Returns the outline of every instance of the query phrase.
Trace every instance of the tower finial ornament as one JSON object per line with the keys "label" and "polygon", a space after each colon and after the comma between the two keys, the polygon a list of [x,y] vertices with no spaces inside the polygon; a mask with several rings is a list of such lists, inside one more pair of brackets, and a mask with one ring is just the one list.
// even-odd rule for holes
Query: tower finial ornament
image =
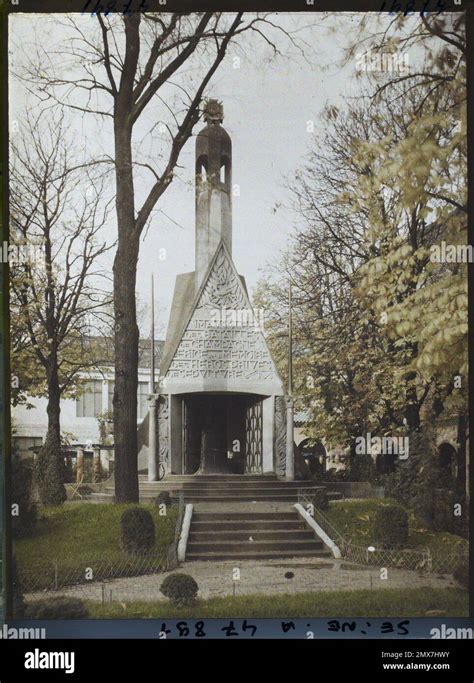
{"label": "tower finial ornament", "polygon": [[204,112],[204,120],[208,123],[222,123],[224,118],[223,107],[222,103],[215,99],[209,99],[205,101]]}
{"label": "tower finial ornament", "polygon": [[232,145],[230,136],[222,125],[223,117],[223,103],[215,99],[206,99],[203,111],[206,124],[196,137],[196,262],[195,273],[196,289],[200,286],[221,241],[225,243],[228,253],[232,254]]}

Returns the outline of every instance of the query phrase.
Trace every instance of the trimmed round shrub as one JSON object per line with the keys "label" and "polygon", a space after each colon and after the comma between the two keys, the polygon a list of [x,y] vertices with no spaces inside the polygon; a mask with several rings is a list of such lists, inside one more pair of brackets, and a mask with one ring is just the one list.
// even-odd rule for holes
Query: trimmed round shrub
{"label": "trimmed round shrub", "polygon": [[195,601],[198,590],[198,584],[192,576],[185,574],[175,573],[167,576],[161,585],[160,590],[162,594],[175,604],[181,606],[190,605]]}
{"label": "trimmed round shrub", "polygon": [[469,563],[467,559],[464,559],[456,568],[453,573],[453,577],[461,586],[467,590],[469,590]]}
{"label": "trimmed round shrub", "polygon": [[323,510],[327,510],[329,506],[329,501],[326,489],[318,488],[313,494],[312,499],[313,505],[318,509]]}
{"label": "trimmed round shrub", "polygon": [[376,512],[374,520],[373,530],[374,540],[375,544],[385,548],[394,548],[406,546],[408,539],[408,517],[407,513],[401,506],[395,505],[387,505],[379,508]]}
{"label": "trimmed round shrub", "polygon": [[46,599],[41,599],[33,602],[26,605],[24,617],[27,619],[36,619],[40,620],[47,619],[87,619],[89,615],[88,611],[82,600],[76,598],[59,596]]}
{"label": "trimmed round shrub", "polygon": [[145,554],[153,549],[155,542],[155,530],[153,518],[148,510],[139,507],[135,507],[126,510],[122,513],[120,522],[121,532],[121,544],[124,551],[130,554]]}
{"label": "trimmed round shrub", "polygon": [[362,481],[372,482],[376,476],[376,468],[371,455],[367,454],[358,454],[353,456],[349,471],[351,481],[357,482]]}
{"label": "trimmed round shrub", "polygon": [[162,505],[166,505],[166,507],[170,507],[172,504],[171,494],[167,491],[161,491],[157,496],[154,501],[154,504],[157,506]]}

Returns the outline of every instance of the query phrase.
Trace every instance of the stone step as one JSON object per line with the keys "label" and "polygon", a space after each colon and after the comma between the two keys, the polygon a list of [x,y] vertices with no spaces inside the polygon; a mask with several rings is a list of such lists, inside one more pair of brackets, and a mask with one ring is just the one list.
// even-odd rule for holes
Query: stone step
{"label": "stone step", "polygon": [[208,522],[213,523],[219,521],[257,521],[271,521],[276,520],[281,521],[285,520],[292,521],[297,520],[298,516],[296,512],[291,510],[287,512],[260,512],[238,511],[206,512],[201,512],[197,511],[193,513],[192,522]]}
{"label": "stone step", "polygon": [[280,540],[263,540],[258,542],[249,540],[243,541],[222,540],[203,542],[193,540],[191,535],[187,545],[186,554],[200,553],[231,552],[266,551],[311,550],[322,551],[322,541],[317,541],[313,538],[308,540],[296,540],[288,541],[284,539]]}
{"label": "stone step", "polygon": [[256,544],[262,541],[274,541],[290,543],[294,541],[311,541],[315,540],[314,532],[310,529],[283,529],[261,530],[257,528],[253,528],[245,530],[225,530],[215,529],[211,531],[204,531],[198,528],[193,523],[188,542],[192,544],[195,543],[206,543],[211,542],[222,543],[242,541],[249,542],[250,536]]}
{"label": "stone step", "polygon": [[[241,486],[227,487],[229,486],[213,487],[187,486],[182,489],[185,496],[200,495],[202,496],[207,495],[250,495],[254,494],[275,495],[280,495],[284,494],[293,495],[298,495],[298,488],[284,485],[267,487],[261,486]],[[142,488],[142,492],[149,492],[149,489]]]}
{"label": "stone step", "polygon": [[[283,491],[297,491],[301,489],[310,490],[313,492],[326,490],[325,487],[304,487],[297,483],[293,482],[284,482],[272,481],[270,482],[260,482],[236,483],[220,482],[215,484],[209,483],[202,484],[196,483],[187,483],[182,485],[182,490],[186,492],[191,491],[201,491],[230,492],[241,491],[245,492],[258,491],[266,491],[270,492]],[[146,489],[146,486],[140,488]]]}
{"label": "stone step", "polygon": [[288,502],[297,503],[297,494],[279,494],[267,495],[260,493],[249,494],[241,494],[234,495],[192,494],[185,494],[185,503],[201,503],[213,502],[217,503],[242,502],[248,502],[248,503],[264,501],[271,502]]}
{"label": "stone step", "polygon": [[316,557],[327,558],[332,557],[330,552],[325,550],[298,550],[293,548],[285,550],[248,550],[234,551],[193,552],[186,555],[186,561],[195,561],[199,560],[204,561],[245,560],[272,559]]}
{"label": "stone step", "polygon": [[191,488],[255,488],[253,487],[272,488],[286,487],[290,488],[319,489],[323,490],[327,487],[312,483],[307,483],[299,481],[288,481],[275,479],[271,478],[267,479],[235,480],[212,480],[201,481],[194,478],[191,480],[178,482],[174,480],[167,481],[163,480],[155,482],[150,482],[146,481],[140,482],[140,488],[163,486],[173,487],[178,484],[184,489]]}
{"label": "stone step", "polygon": [[289,493],[268,495],[260,493],[247,494],[232,495],[214,495],[210,494],[206,495],[196,494],[185,494],[185,503],[207,503],[205,502],[221,503],[225,504],[229,502],[245,502],[249,503],[256,502],[279,502],[298,503],[298,495]]}
{"label": "stone step", "polygon": [[174,483],[203,482],[216,482],[223,481],[238,482],[261,481],[265,481],[270,480],[279,481],[276,474],[256,474],[252,475],[248,474],[241,475],[235,474],[224,475],[220,474],[210,475],[172,475],[166,475],[165,478],[156,482],[148,482],[147,475],[139,475],[139,481],[140,485],[143,483],[166,483],[170,482]]}
{"label": "stone step", "polygon": [[[230,489],[234,490],[259,488],[258,482],[254,482],[245,485],[241,484],[230,484],[223,482],[214,484],[182,483],[171,483],[165,484],[162,482],[146,482],[144,483],[140,483],[139,488],[142,491],[166,490],[170,491],[174,490],[178,491],[191,489],[208,490]],[[278,482],[268,482],[272,486],[266,484],[261,486],[261,488],[274,488],[278,486]]]}
{"label": "stone step", "polygon": [[240,531],[244,532],[257,531],[257,532],[264,531],[298,531],[306,526],[304,522],[300,521],[256,519],[252,521],[244,521],[222,522],[218,521],[212,522],[196,522],[193,515],[193,530],[200,533],[212,532],[218,534],[225,531],[229,532]]}
{"label": "stone step", "polygon": [[[216,495],[208,495],[186,494],[183,502],[196,504],[201,503],[220,503],[224,506],[228,503],[245,503],[250,504],[254,502],[297,503],[297,495],[285,494],[279,496],[258,494],[248,495],[226,495],[222,496]],[[154,501],[157,495],[156,493],[144,493],[140,492],[140,502],[149,503]],[[179,500],[176,490],[171,497],[173,503]]]}

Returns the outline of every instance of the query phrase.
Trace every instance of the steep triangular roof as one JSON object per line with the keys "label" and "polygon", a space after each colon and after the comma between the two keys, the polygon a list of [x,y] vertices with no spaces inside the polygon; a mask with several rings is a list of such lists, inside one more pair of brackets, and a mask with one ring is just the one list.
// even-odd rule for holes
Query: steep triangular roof
{"label": "steep triangular roof", "polygon": [[178,378],[184,375],[203,378],[215,376],[230,378],[237,377],[241,380],[273,380],[284,389],[261,329],[253,315],[253,310],[244,284],[225,245],[221,240],[201,285],[190,303],[190,274],[186,274],[188,280],[178,295],[183,315],[175,315],[175,321],[181,317],[181,329],[168,332],[169,342],[173,341],[173,348],[168,345],[160,373],[167,378]]}
{"label": "steep triangular roof", "polygon": [[165,376],[193,309],[193,305],[195,296],[195,272],[189,272],[177,275],[166,335],[162,355],[160,366],[160,375]]}

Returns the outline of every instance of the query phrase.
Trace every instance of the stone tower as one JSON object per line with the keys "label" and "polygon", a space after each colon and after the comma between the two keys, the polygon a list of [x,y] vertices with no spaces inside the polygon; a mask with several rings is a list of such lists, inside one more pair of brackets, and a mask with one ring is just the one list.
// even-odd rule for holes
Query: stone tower
{"label": "stone tower", "polygon": [[232,215],[231,198],[232,146],[230,137],[223,127],[223,105],[215,99],[209,99],[204,110],[205,128],[197,135],[196,142],[196,233],[195,256],[195,282],[196,290],[199,288],[219,245],[222,240],[231,256],[232,252]]}

